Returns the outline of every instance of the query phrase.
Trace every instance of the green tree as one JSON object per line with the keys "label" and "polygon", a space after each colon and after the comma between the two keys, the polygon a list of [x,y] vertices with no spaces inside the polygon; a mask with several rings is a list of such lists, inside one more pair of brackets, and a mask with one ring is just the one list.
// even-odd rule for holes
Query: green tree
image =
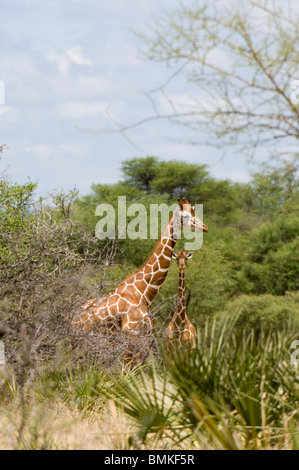
{"label": "green tree", "polygon": [[190,193],[190,199],[193,201],[198,201],[203,204],[204,217],[220,225],[227,225],[231,222],[235,221],[238,217],[241,206],[239,197],[241,190],[241,186],[228,180],[217,180],[208,176],[202,183],[191,188]]}
{"label": "green tree", "polygon": [[208,175],[208,171],[206,169],[206,165],[191,164],[183,161],[172,160],[167,162],[161,162],[157,176],[154,179],[152,184],[154,189],[157,193],[169,195],[169,198],[175,198],[179,196],[184,196],[189,197],[193,188],[203,185]]}
{"label": "green tree", "polygon": [[146,191],[146,194],[150,192],[152,188],[152,182],[157,176],[160,165],[158,158],[153,156],[148,156],[144,158],[134,158],[127,160],[123,161],[121,165],[121,170],[124,176],[124,183],[129,186],[134,186],[139,189]]}
{"label": "green tree", "polygon": [[124,188],[132,186],[147,193],[153,192],[161,194],[167,194],[171,199],[181,195],[188,196],[193,188],[203,184],[208,176],[208,172],[205,165],[190,164],[184,161],[171,160],[169,161],[162,161],[153,156],[148,156],[144,158],[135,158],[122,162],[121,169],[124,176],[123,182]]}
{"label": "green tree", "polygon": [[270,293],[276,295],[282,295],[289,291],[296,291],[299,287],[299,259],[298,255],[299,251],[299,216],[293,212],[287,213],[287,208],[273,221],[268,221],[252,231],[243,246],[247,253],[246,258],[238,274],[240,285],[245,292],[259,293]]}
{"label": "green tree", "polygon": [[19,233],[21,234],[30,224],[32,220],[31,209],[31,205],[33,201],[34,193],[36,188],[36,184],[29,182],[22,185],[17,183],[12,183],[6,176],[2,176],[0,180],[0,256],[4,262],[4,260],[8,261],[15,250],[10,243],[12,237],[14,237]]}
{"label": "green tree", "polygon": [[252,194],[253,206],[260,212],[267,213],[275,216],[281,211],[287,201],[298,195],[298,175],[296,165],[287,162],[278,168],[274,168],[268,165],[263,165],[259,172],[254,173],[250,185],[252,189]]}

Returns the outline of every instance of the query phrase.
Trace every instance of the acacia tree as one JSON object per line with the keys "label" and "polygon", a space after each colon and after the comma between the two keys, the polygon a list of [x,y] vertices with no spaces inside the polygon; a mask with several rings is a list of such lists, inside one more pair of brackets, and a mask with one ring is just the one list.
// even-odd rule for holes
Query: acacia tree
{"label": "acacia tree", "polygon": [[152,188],[152,184],[157,175],[159,168],[159,163],[158,159],[154,156],[148,156],[144,158],[135,158],[128,160],[123,161],[121,165],[121,170],[124,176],[124,183],[130,186],[134,186],[149,193]]}
{"label": "acacia tree", "polygon": [[182,195],[188,195],[191,189],[201,184],[207,179],[208,173],[205,165],[190,164],[183,161],[171,160],[166,162],[160,160],[154,156],[148,156],[144,158],[135,158],[123,161],[121,167],[122,172],[124,176],[124,185],[133,186],[144,191],[148,194],[152,191],[161,194],[167,194],[170,198]]}
{"label": "acacia tree", "polygon": [[[176,11],[152,22],[147,32],[137,33],[143,45],[143,52],[146,58],[152,61],[165,63],[172,71],[172,75],[164,84],[146,94],[153,106],[153,114],[131,125],[122,127],[122,131],[155,119],[166,119],[178,124],[184,125],[196,132],[196,143],[226,146],[236,145],[240,148],[252,149],[260,145],[276,144],[280,142],[295,144],[299,136],[299,109],[297,91],[294,87],[299,88],[298,64],[299,60],[299,10],[296,0],[271,2],[266,0],[243,0],[236,2],[196,0],[192,2],[182,2]],[[191,96],[182,101],[169,93],[169,86],[176,77],[183,74],[188,82],[186,90]],[[164,104],[163,109],[159,105],[162,100]]]}

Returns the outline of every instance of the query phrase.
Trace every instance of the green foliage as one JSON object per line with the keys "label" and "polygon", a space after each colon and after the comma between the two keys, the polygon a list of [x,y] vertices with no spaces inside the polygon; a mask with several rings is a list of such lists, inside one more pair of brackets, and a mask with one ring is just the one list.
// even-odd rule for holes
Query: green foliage
{"label": "green foliage", "polygon": [[205,327],[199,331],[196,349],[192,352],[177,351],[165,356],[165,368],[158,368],[154,363],[150,366],[146,374],[137,370],[120,379],[116,379],[108,394],[139,426],[138,437],[142,445],[154,434],[157,438],[166,437],[177,443],[192,436],[192,440],[200,448],[210,447],[225,449],[252,449],[278,447],[284,444],[285,420],[287,416],[292,416],[295,425],[298,406],[298,384],[296,385],[296,367],[289,367],[291,336],[287,330],[283,332],[261,332],[257,337],[254,331],[236,330],[235,325],[236,318],[232,319],[227,317],[222,321],[206,322]]}
{"label": "green foliage", "polygon": [[235,318],[235,326],[236,330],[242,329],[246,330],[265,331],[281,331],[287,328],[291,329],[295,334],[299,328],[299,294],[297,293],[288,293],[284,296],[276,296],[268,294],[262,295],[242,295],[229,301],[217,315],[223,318],[230,317]]}
{"label": "green foliage", "polygon": [[25,225],[29,223],[30,217],[30,205],[32,201],[36,184],[30,183],[20,185],[16,183],[12,183],[7,179],[3,177],[0,181],[0,212],[1,232],[15,232],[21,230]]}
{"label": "green foliage", "polygon": [[171,385],[165,381],[158,370],[154,367],[150,370],[150,374],[141,367],[139,367],[124,375],[113,379],[113,386],[104,392],[108,398],[112,398],[129,416],[138,422],[139,428],[135,436],[131,436],[135,447],[139,447],[146,442],[149,433],[155,433],[157,439],[162,438],[165,432],[175,440],[180,436],[179,431],[182,424],[182,417],[177,406],[176,394],[170,395],[169,393]]}
{"label": "green foliage", "polygon": [[30,182],[23,185],[12,183],[9,179],[4,176],[2,176],[0,180],[0,258],[7,261],[11,260],[13,255],[13,250],[10,243],[11,237],[20,235],[22,237],[23,232],[32,222],[31,206],[36,188],[36,184]]}
{"label": "green foliage", "polygon": [[[129,202],[138,200],[144,193],[134,187],[125,186],[122,182],[114,185],[92,184],[92,194],[83,197],[76,200],[76,211],[75,216],[85,228],[89,230],[94,234],[96,225],[98,219],[95,215],[96,207],[100,204],[111,204],[115,210],[117,217],[118,198],[120,196],[125,196]],[[116,219],[116,225],[117,223],[117,218]]]}
{"label": "green foliage", "polygon": [[148,193],[151,192],[168,195],[170,198],[182,195],[189,196],[193,188],[202,184],[205,180],[208,174],[206,170],[206,165],[189,164],[183,161],[178,161],[174,160],[168,161],[160,161],[157,157],[151,156],[143,158],[134,158],[123,162],[121,168],[124,175],[124,184],[128,186],[133,186]]}
{"label": "green foliage", "polygon": [[[77,363],[70,369],[67,362],[62,364],[53,370],[40,370],[34,385],[34,390],[36,398],[42,401],[46,399],[50,400],[54,400],[58,395],[61,401],[71,407],[75,407],[81,410],[90,410],[96,407],[99,409],[105,400],[105,395],[101,392],[107,387],[107,391],[111,385],[106,373],[101,369],[101,365],[97,362],[88,359],[83,363]],[[101,401],[99,395],[103,396]]]}
{"label": "green foliage", "polygon": [[148,156],[144,158],[135,158],[128,160],[123,161],[121,167],[122,172],[125,177],[124,181],[126,185],[135,187],[139,189],[148,193],[151,191],[153,181],[157,176],[159,169],[160,164],[157,158],[153,156]]}
{"label": "green foliage", "polygon": [[240,272],[240,284],[246,292],[263,293],[268,292],[277,295],[281,295],[289,290],[293,291],[299,288],[298,280],[299,278],[299,260],[298,256],[299,250],[299,218],[296,214],[283,211],[274,221],[263,224],[258,228],[253,230],[246,241],[247,249],[247,256]]}
{"label": "green foliage", "polygon": [[205,182],[208,173],[206,170],[206,165],[189,164],[183,161],[171,161],[167,162],[161,162],[159,166],[159,170],[157,175],[153,182],[153,187],[156,192],[162,194],[167,194],[171,198],[175,198],[181,196],[189,197],[193,188],[197,187]]}
{"label": "green foliage", "polygon": [[[36,186],[31,183],[22,186],[5,181],[0,181],[1,196],[1,214],[0,225],[1,229],[0,242],[0,264],[1,270],[0,281],[5,282],[13,278],[20,280],[33,271],[35,278],[42,273],[46,274],[57,270],[61,273],[63,269],[76,265],[79,258],[78,251],[79,242],[75,242],[75,237],[72,241],[75,232],[71,214],[72,194],[66,195],[56,195],[50,203],[52,207],[47,206],[47,202],[41,198],[38,202],[33,200],[34,190]],[[76,245],[76,249],[72,250],[72,245]],[[60,267],[56,268],[59,263]]]}
{"label": "green foliage", "polygon": [[210,177],[201,184],[194,187],[190,190],[190,199],[193,201],[200,201],[204,208],[204,216],[206,220],[215,222],[220,226],[225,226],[238,220],[240,209],[240,200],[239,200],[241,189],[241,185],[235,184],[228,180],[222,180],[218,181]]}
{"label": "green foliage", "polygon": [[252,204],[259,212],[263,213],[267,212],[269,214],[273,213],[277,214],[282,210],[284,205],[288,200],[297,195],[298,197],[298,179],[296,166],[290,163],[285,163],[283,166],[275,169],[266,165],[262,166],[262,171],[254,173],[250,185],[252,189]]}

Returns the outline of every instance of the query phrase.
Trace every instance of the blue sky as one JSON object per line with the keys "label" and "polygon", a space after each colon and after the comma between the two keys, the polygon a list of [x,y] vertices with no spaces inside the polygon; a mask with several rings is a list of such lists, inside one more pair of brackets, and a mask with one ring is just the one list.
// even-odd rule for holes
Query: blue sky
{"label": "blue sky", "polygon": [[[250,169],[244,159],[229,154],[222,160],[221,153],[211,148],[188,145],[188,131],[165,122],[154,122],[132,129],[127,135],[131,143],[118,133],[92,132],[105,128],[116,128],[107,115],[107,108],[113,120],[127,125],[151,114],[151,105],[143,93],[158,86],[172,74],[163,64],[153,64],[140,57],[138,39],[131,30],[142,31],[151,19],[176,6],[175,0],[108,0],[53,0],[45,2],[34,0],[1,0],[0,39],[2,47],[0,53],[0,79],[5,83],[5,104],[0,106],[0,144],[6,143],[8,148],[1,163],[1,169],[9,167],[8,172],[14,181],[23,182],[30,179],[39,183],[39,193],[44,194],[52,190],[78,188],[82,194],[88,193],[92,183],[114,183],[120,179],[120,164],[122,160],[136,156],[155,155],[163,159],[178,159],[192,162],[209,164],[211,173],[218,178],[229,178],[236,181],[247,181]],[[181,77],[172,84],[172,94],[183,97],[193,92]]]}

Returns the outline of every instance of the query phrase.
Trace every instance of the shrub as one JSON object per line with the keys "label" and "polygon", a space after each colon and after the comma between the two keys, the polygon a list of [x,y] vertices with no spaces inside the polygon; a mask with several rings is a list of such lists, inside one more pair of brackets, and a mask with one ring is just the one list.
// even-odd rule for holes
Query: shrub
{"label": "shrub", "polygon": [[243,295],[228,302],[222,311],[217,314],[217,317],[232,317],[236,318],[236,322],[235,327],[240,330],[244,328],[248,330],[253,329],[256,331],[266,330],[264,331],[274,330],[281,331],[289,326],[295,333],[299,331],[299,293],[288,293],[284,296],[274,296],[269,294],[261,295]]}

